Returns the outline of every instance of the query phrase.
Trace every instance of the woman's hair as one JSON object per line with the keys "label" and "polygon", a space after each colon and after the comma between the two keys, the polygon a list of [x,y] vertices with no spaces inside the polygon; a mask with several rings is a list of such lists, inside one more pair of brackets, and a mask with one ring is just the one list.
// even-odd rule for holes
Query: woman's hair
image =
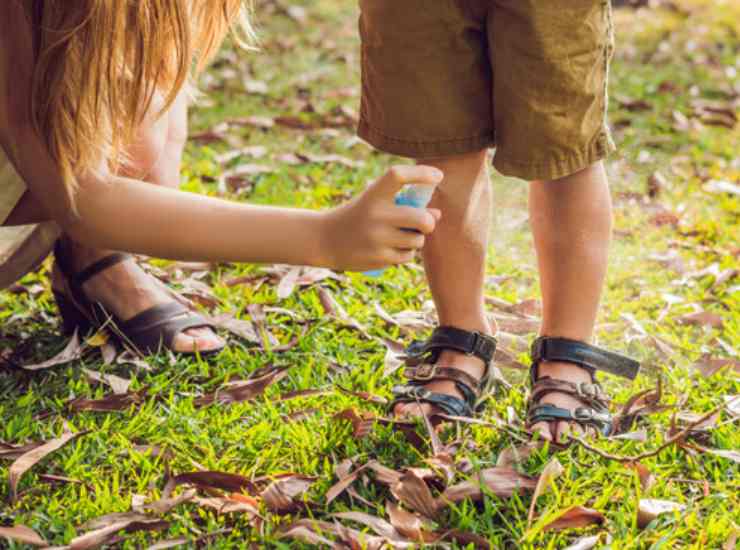
{"label": "woman's hair", "polygon": [[35,56],[31,102],[33,123],[59,168],[71,199],[76,188],[76,174],[101,167],[104,162],[113,170],[124,160],[123,149],[135,139],[138,128],[151,105],[155,92],[163,96],[166,110],[192,75],[202,70],[231,30],[240,45],[246,45],[252,37],[247,4],[240,0],[31,0]]}

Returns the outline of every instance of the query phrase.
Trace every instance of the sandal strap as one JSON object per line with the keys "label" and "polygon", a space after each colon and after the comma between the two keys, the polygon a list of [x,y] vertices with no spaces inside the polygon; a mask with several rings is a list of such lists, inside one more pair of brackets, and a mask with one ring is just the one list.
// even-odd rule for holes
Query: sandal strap
{"label": "sandal strap", "polygon": [[596,371],[601,371],[633,380],[638,374],[640,367],[640,363],[626,356],[578,341],[564,338],[540,337],[533,342],[531,353],[533,365],[532,373],[536,381],[536,366],[542,361],[561,361],[575,364],[589,371],[593,376]]}
{"label": "sandal strap", "polygon": [[576,398],[580,401],[591,406],[596,406],[602,408],[608,408],[608,398],[599,383],[575,383],[546,376],[536,380],[532,386],[530,400],[534,403],[538,403],[547,395],[551,393],[562,393],[570,395]]}
{"label": "sandal strap", "polygon": [[429,339],[422,343],[414,343],[406,350],[410,360],[410,364],[419,363],[427,359],[434,363],[441,352],[446,349],[452,350],[474,356],[483,361],[487,369],[493,358],[496,350],[497,342],[495,338],[476,331],[469,331],[449,326],[440,326],[435,329]]}
{"label": "sandal strap", "polygon": [[469,393],[471,393],[476,399],[479,395],[481,382],[465,372],[458,369],[440,366],[430,363],[424,363],[415,367],[409,367],[404,370],[404,376],[408,379],[415,382],[420,382],[424,384],[438,380],[450,380],[465,386]]}
{"label": "sandal strap", "polygon": [[452,395],[433,392],[419,385],[409,384],[394,387],[393,392],[396,397],[390,406],[392,411],[398,403],[421,402],[425,402],[436,406],[443,410],[446,414],[453,416],[470,417],[474,416],[474,408],[465,400]]}
{"label": "sandal strap", "polygon": [[528,411],[527,420],[527,425],[531,426],[541,422],[555,422],[559,421],[574,422],[584,426],[592,426],[597,428],[599,432],[608,437],[612,433],[613,425],[612,415],[607,410],[585,407],[578,407],[572,411],[567,409],[548,404],[533,405]]}
{"label": "sandal strap", "polygon": [[171,347],[176,336],[187,329],[201,327],[213,327],[204,317],[193,312],[184,305],[178,302],[170,302],[152,307],[138,314],[129,320],[118,324],[118,329],[142,351],[157,351],[160,346]]}
{"label": "sandal strap", "polygon": [[116,265],[124,262],[133,259],[132,255],[121,253],[113,253],[95,262],[81,271],[73,277],[73,280],[76,285],[82,286],[92,278],[104,271]]}

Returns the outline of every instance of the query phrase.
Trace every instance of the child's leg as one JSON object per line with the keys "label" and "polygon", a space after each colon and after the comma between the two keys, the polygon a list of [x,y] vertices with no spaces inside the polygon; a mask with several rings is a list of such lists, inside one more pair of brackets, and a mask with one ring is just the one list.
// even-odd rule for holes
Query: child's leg
{"label": "child's leg", "polygon": [[[423,163],[439,167],[445,174],[445,179],[434,196],[431,206],[440,209],[444,214],[434,233],[428,238],[424,251],[426,272],[437,309],[440,325],[457,327],[465,330],[491,334],[484,308],[483,291],[486,253],[491,211],[491,192],[487,164],[487,152],[483,150],[479,152],[440,159],[425,159]],[[477,380],[483,376],[484,366],[481,360],[455,351],[444,350],[438,360],[439,364],[465,371]],[[425,387],[435,392],[462,397],[452,381],[429,382]],[[395,414],[406,416],[418,414],[418,405],[414,403],[398,404]],[[422,406],[429,415],[435,409],[426,403]]]}
{"label": "child's leg", "polygon": [[[558,180],[532,182],[530,188],[530,217],[538,258],[543,305],[542,335],[567,338],[588,343],[591,339],[606,271],[612,221],[611,200],[603,164],[599,162],[583,170]],[[542,362],[539,368],[539,375],[578,383],[591,381],[590,374],[585,370],[570,363]],[[544,397],[542,402],[572,410],[583,405],[571,396],[560,393],[550,393]],[[567,422],[558,422],[556,433],[552,435],[547,423],[539,423],[533,427],[547,439],[560,438],[569,427]]]}

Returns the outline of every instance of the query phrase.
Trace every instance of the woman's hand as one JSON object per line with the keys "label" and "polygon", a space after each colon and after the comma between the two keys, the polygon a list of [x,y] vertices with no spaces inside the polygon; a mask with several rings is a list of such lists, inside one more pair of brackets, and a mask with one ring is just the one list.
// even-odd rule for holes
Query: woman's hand
{"label": "woman's hand", "polygon": [[326,213],[326,218],[322,233],[322,246],[325,265],[340,270],[362,271],[411,262],[416,252],[424,246],[426,236],[433,232],[442,212],[438,210],[398,206],[394,204],[395,195],[407,184],[437,186],[443,179],[444,175],[440,170],[427,166],[402,165],[391,168],[385,175],[368,187],[365,192],[350,202]]}

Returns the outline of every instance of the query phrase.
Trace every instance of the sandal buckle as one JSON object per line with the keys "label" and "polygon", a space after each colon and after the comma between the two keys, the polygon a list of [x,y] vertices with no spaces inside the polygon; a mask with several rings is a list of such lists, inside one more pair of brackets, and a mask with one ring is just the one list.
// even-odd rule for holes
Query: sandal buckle
{"label": "sandal buckle", "polygon": [[428,363],[424,363],[416,367],[413,378],[416,380],[427,381],[431,380],[435,377],[437,368],[435,364]]}
{"label": "sandal buckle", "polygon": [[594,412],[591,408],[579,407],[574,410],[572,414],[576,421],[586,422],[594,419]]}

